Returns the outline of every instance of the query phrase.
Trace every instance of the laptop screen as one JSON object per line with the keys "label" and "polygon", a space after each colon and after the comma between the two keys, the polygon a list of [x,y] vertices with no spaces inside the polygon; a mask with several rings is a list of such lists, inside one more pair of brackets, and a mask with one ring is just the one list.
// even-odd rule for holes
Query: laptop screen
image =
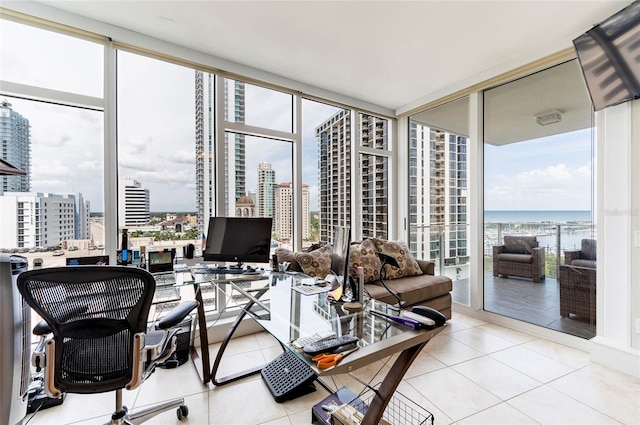
{"label": "laptop screen", "polygon": [[168,250],[166,251],[151,251],[148,253],[149,257],[148,266],[148,271],[151,273],[166,272],[173,271],[173,255],[172,251]]}

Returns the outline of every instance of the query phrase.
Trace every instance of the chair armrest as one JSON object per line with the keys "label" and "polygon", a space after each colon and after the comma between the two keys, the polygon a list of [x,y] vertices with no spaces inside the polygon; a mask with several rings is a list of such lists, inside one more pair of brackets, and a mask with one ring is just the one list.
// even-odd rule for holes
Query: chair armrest
{"label": "chair armrest", "polygon": [[504,252],[505,250],[505,245],[497,245],[493,246],[493,253],[494,257],[499,254]]}
{"label": "chair armrest", "polygon": [[539,262],[543,264],[544,264],[545,256],[545,247],[536,247],[532,249],[532,260],[534,263]]}
{"label": "chair armrest", "polygon": [[158,329],[165,330],[176,326],[185,319],[188,314],[200,304],[196,301],[188,301],[180,304],[173,309],[166,315],[159,320],[156,325]]}
{"label": "chair armrest", "polygon": [[573,260],[580,259],[581,255],[581,251],[579,250],[569,250],[565,251],[565,264],[569,265],[571,264]]}
{"label": "chair armrest", "polygon": [[434,275],[435,271],[435,263],[431,261],[425,260],[416,259],[417,262],[420,268],[424,274],[430,275]]}

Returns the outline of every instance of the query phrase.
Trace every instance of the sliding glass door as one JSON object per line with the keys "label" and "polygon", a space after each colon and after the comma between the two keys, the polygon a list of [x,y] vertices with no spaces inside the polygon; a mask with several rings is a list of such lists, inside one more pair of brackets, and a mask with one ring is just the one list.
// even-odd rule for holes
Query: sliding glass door
{"label": "sliding glass door", "polygon": [[573,60],[488,90],[484,94],[484,306],[487,311],[589,339],[595,335],[595,244],[594,185],[595,165],[593,112],[577,61]]}

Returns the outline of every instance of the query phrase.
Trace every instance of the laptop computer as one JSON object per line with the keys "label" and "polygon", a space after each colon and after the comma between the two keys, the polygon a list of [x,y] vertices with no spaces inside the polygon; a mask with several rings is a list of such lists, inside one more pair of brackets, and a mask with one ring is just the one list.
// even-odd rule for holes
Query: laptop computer
{"label": "laptop computer", "polygon": [[154,298],[154,303],[174,301],[180,299],[180,292],[173,286],[176,282],[175,274],[173,270],[175,254],[175,250],[170,250],[166,249],[161,251],[148,251],[148,271],[154,276],[156,283],[156,292]]}

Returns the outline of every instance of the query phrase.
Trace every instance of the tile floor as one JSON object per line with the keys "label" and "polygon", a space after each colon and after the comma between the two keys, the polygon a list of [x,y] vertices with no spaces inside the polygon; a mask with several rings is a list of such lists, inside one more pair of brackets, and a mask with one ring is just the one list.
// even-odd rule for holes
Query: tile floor
{"label": "tile floor", "polygon": [[[398,390],[403,395],[435,415],[435,424],[640,424],[640,380],[590,362],[588,353],[454,313],[445,330],[427,345],[407,373]],[[189,410],[188,420],[179,423],[174,410],[155,416],[148,424],[263,424],[276,425],[311,424],[311,407],[329,394],[317,383],[317,392],[280,404],[275,402],[259,375],[220,387],[202,386],[192,363],[187,363],[177,369],[169,370],[159,369],[138,389],[124,393],[124,404],[134,408],[177,397],[185,397]],[[69,394],[62,405],[42,411],[30,418],[29,425],[60,424],[98,424],[107,422],[114,403],[113,394],[84,395]],[[256,334],[235,339],[229,347],[222,365],[221,375],[274,358],[282,352],[277,343],[268,334]],[[358,371],[358,376],[373,383],[379,382],[388,368],[388,362],[378,362]],[[338,388],[345,385],[356,393],[364,387],[350,375],[340,375],[326,381],[330,386]],[[210,352],[215,354],[218,345],[210,345]]]}

